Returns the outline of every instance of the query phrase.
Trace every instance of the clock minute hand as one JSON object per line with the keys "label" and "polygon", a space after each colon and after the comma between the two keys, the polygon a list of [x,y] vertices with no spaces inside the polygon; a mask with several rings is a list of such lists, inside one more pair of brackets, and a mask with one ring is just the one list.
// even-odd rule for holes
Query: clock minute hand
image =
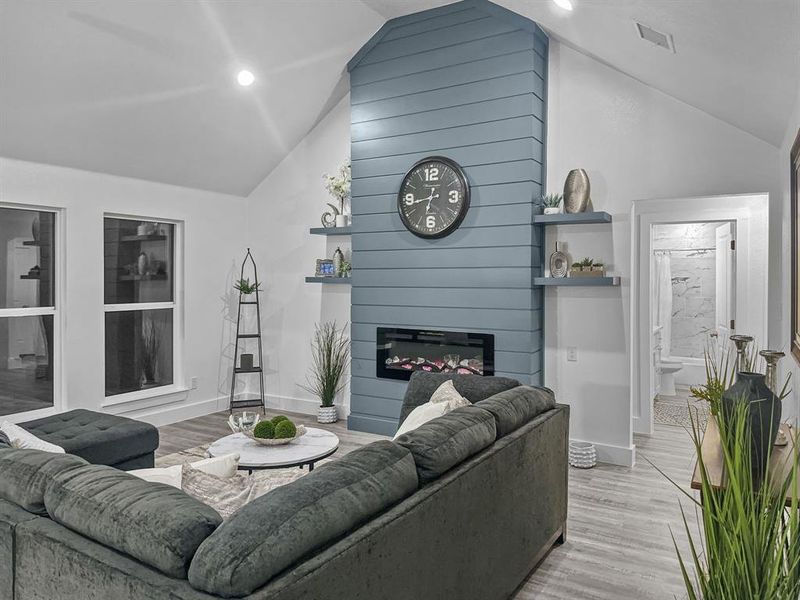
{"label": "clock minute hand", "polygon": [[434,197],[434,192],[432,189],[431,194],[431,195],[428,199],[428,203],[426,207],[426,213],[430,212],[431,203],[433,199],[436,199],[440,196],[437,192]]}

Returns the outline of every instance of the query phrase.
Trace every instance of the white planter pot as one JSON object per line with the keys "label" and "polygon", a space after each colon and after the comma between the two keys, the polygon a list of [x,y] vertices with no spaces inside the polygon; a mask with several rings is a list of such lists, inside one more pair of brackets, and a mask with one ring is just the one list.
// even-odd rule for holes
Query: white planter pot
{"label": "white planter pot", "polygon": [[559,214],[561,211],[560,207],[545,207],[543,211],[544,214],[547,215],[555,214]]}
{"label": "white planter pot", "polygon": [[340,214],[335,216],[335,226],[338,228],[346,227],[348,224],[347,216],[342,214]]}
{"label": "white planter pot", "polygon": [[572,467],[586,469],[594,467],[597,459],[595,447],[591,444],[586,442],[570,442],[569,447],[569,463]]}
{"label": "white planter pot", "polygon": [[320,406],[318,410],[318,423],[325,424],[338,422],[338,412],[336,406],[326,407]]}

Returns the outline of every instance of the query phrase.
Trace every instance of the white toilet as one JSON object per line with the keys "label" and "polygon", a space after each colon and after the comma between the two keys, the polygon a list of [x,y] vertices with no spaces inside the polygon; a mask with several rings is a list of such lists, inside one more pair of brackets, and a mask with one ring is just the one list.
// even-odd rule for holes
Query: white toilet
{"label": "white toilet", "polygon": [[672,358],[668,358],[662,357],[660,361],[661,376],[660,381],[660,395],[672,396],[676,396],[675,379],[675,374],[683,368],[683,364],[679,361]]}

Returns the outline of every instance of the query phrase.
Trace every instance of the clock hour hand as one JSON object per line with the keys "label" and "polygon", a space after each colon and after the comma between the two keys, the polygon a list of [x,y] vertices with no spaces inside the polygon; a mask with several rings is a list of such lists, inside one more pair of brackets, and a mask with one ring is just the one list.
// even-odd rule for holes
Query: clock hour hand
{"label": "clock hour hand", "polygon": [[431,196],[427,199],[428,203],[426,207],[426,213],[430,212],[431,203],[433,199],[437,199],[439,196],[438,192],[434,195],[433,189],[431,192]]}

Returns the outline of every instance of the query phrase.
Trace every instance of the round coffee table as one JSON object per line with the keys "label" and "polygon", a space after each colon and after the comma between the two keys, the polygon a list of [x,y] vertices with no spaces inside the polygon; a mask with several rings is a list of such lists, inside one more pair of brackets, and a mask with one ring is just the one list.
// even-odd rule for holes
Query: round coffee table
{"label": "round coffee table", "polygon": [[308,426],[306,434],[289,444],[274,446],[262,446],[241,433],[232,434],[215,441],[209,448],[207,452],[210,457],[216,457],[235,453],[240,455],[239,469],[251,473],[256,470],[274,469],[292,467],[302,467],[308,464],[309,472],[313,470],[316,462],[332,455],[337,451],[339,444],[339,438],[332,432]]}

